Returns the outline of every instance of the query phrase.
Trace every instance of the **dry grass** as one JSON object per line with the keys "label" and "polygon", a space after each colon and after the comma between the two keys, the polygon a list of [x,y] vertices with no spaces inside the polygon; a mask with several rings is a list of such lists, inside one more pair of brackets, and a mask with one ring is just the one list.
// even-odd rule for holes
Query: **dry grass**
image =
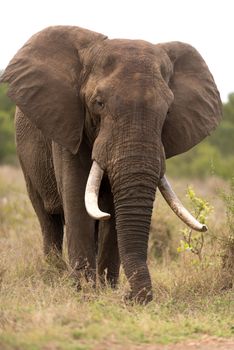
{"label": "dry grass", "polygon": [[[60,272],[44,261],[39,226],[25,191],[24,183],[20,170],[2,166],[0,170],[0,331],[0,349],[93,349],[105,343],[112,344],[148,344],[177,342],[188,338],[199,338],[204,334],[221,337],[232,337],[234,329],[234,311],[233,290],[230,289],[233,271],[222,269],[221,246],[216,237],[228,235],[224,204],[217,194],[217,190],[225,188],[227,184],[217,179],[202,184],[196,181],[193,185],[197,195],[203,195],[215,207],[209,221],[210,230],[207,235],[202,264],[190,253],[178,254],[176,249],[179,244],[181,224],[159,197],[153,214],[149,256],[149,261],[155,297],[153,302],[145,307],[137,305],[127,305],[121,300],[129,285],[122,273],[118,290],[113,291],[108,288],[93,290],[87,283],[79,294],[75,291],[66,271]],[[186,184],[175,182],[174,187],[184,201]]]}

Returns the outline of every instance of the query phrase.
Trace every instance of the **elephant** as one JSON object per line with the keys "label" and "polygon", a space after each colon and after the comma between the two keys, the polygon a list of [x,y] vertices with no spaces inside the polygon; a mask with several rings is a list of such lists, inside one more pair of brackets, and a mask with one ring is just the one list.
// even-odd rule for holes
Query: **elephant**
{"label": "elephant", "polygon": [[16,105],[15,123],[17,152],[24,175],[28,193],[41,227],[45,255],[62,256],[63,237],[65,227],[69,263],[78,288],[81,288],[82,275],[95,286],[98,278],[103,283],[110,283],[112,287],[116,287],[121,262],[130,287],[128,298],[145,305],[153,299],[152,284],[147,262],[147,251],[152,211],[157,187],[161,191],[166,200],[179,217],[195,230],[206,231],[206,226],[196,221],[183,206],[172,189],[166,177],[166,159],[185,152],[197,144],[216,128],[222,117],[222,105],[217,87],[206,63],[196,49],[189,44],[177,41],[155,44],[143,40],[111,39],[104,35],[75,26],[51,26],[33,35],[11,60],[1,78],[1,82],[8,83],[8,94]]}

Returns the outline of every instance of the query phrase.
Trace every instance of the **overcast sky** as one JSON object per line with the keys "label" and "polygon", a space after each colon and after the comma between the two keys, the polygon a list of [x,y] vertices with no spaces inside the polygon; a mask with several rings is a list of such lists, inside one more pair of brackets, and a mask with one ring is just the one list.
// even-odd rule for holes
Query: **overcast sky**
{"label": "overcast sky", "polygon": [[197,48],[206,61],[215,79],[223,101],[226,101],[229,93],[234,91],[234,0],[108,0],[21,0],[3,0],[0,4],[0,69],[4,69],[17,50],[36,32],[50,25],[76,25],[105,34],[112,38],[144,39],[154,43],[176,40],[186,42]]}

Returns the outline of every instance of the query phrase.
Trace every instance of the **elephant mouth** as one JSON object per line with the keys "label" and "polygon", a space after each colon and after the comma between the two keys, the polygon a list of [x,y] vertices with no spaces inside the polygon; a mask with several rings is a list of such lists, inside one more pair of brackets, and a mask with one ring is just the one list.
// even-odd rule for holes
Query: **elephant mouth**
{"label": "elephant mouth", "polygon": [[[110,214],[100,210],[98,204],[98,198],[99,190],[103,175],[104,172],[95,160],[93,162],[87,182],[85,193],[85,203],[86,209],[89,215],[93,218],[99,220],[107,220],[110,218]],[[177,216],[188,226],[192,229],[200,232],[204,232],[208,229],[206,225],[199,222],[183,205],[173,190],[170,184],[165,175],[159,180],[158,187],[162,195],[170,207]]]}

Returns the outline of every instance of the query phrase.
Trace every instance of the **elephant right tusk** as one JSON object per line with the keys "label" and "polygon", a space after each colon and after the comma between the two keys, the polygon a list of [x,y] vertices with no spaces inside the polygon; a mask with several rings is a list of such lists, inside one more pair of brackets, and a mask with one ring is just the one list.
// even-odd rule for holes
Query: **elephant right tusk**
{"label": "elephant right tusk", "polygon": [[195,219],[182,204],[172,189],[168,181],[164,175],[160,180],[160,181],[158,185],[160,191],[164,198],[171,208],[180,219],[191,228],[195,230],[200,232],[204,232],[208,230],[207,226],[204,224],[202,224]]}
{"label": "elephant right tusk", "polygon": [[103,175],[103,171],[95,160],[93,162],[89,175],[87,182],[85,193],[85,203],[86,209],[89,215],[93,218],[99,220],[107,220],[110,218],[110,214],[101,211],[98,206],[98,197],[100,186],[102,179]]}

